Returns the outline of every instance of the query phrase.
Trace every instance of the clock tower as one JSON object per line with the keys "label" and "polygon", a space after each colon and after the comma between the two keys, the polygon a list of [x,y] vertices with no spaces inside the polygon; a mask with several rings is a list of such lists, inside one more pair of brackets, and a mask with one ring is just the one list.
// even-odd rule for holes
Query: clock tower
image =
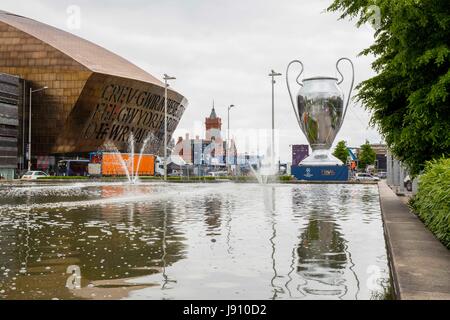
{"label": "clock tower", "polygon": [[206,134],[206,140],[209,141],[216,140],[214,141],[219,142],[222,140],[221,133],[221,129],[222,125],[221,118],[217,117],[214,105],[213,106],[210,116],[205,120]]}

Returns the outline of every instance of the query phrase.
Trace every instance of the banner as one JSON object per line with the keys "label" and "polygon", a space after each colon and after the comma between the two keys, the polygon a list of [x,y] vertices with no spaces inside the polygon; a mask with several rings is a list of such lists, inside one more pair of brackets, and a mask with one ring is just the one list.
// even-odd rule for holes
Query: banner
{"label": "banner", "polygon": [[292,174],[297,180],[316,181],[348,181],[349,176],[348,171],[349,171],[347,166],[292,166],[291,170]]}

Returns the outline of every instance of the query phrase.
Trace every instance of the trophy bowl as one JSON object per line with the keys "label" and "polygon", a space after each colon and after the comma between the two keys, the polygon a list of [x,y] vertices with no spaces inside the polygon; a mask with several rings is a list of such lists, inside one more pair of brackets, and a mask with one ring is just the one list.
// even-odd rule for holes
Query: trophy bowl
{"label": "trophy bowl", "polygon": [[[350,62],[353,70],[353,65],[350,59],[342,58],[338,60],[336,67],[342,78],[339,82],[337,78],[329,77],[316,77],[304,79],[301,83],[298,79],[304,71],[303,64],[298,60],[292,61],[288,66],[286,74],[287,85],[293,107],[300,127],[307,139],[313,151],[311,155],[300,163],[295,165],[321,166],[326,165],[343,165],[342,161],[333,156],[330,151],[334,141],[343,124],[350,98],[348,98],[344,109],[344,104],[345,96],[339,86],[344,80],[339,68],[340,61],[345,60]],[[290,65],[298,63],[303,67],[297,79],[297,83],[301,86],[296,96],[296,105],[292,96],[288,78]],[[349,96],[350,97],[354,81],[354,71]]]}

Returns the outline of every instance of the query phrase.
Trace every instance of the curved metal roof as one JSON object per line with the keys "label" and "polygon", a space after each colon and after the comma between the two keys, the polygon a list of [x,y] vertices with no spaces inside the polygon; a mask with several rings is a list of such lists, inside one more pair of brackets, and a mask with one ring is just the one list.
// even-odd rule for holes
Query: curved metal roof
{"label": "curved metal roof", "polygon": [[0,21],[5,23],[44,42],[73,59],[93,72],[100,73],[152,83],[160,86],[164,86],[163,82],[148,73],[125,59],[91,42],[72,34],[32,19],[17,15],[4,11],[0,11]]}

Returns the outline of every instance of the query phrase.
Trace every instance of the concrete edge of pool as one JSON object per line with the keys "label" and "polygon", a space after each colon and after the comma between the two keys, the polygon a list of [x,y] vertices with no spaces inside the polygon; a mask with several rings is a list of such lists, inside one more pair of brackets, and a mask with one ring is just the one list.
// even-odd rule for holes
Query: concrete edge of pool
{"label": "concrete edge of pool", "polygon": [[434,237],[434,236],[397,196],[384,181],[378,183],[382,216],[395,295],[397,299],[406,300],[450,300],[450,251]]}

